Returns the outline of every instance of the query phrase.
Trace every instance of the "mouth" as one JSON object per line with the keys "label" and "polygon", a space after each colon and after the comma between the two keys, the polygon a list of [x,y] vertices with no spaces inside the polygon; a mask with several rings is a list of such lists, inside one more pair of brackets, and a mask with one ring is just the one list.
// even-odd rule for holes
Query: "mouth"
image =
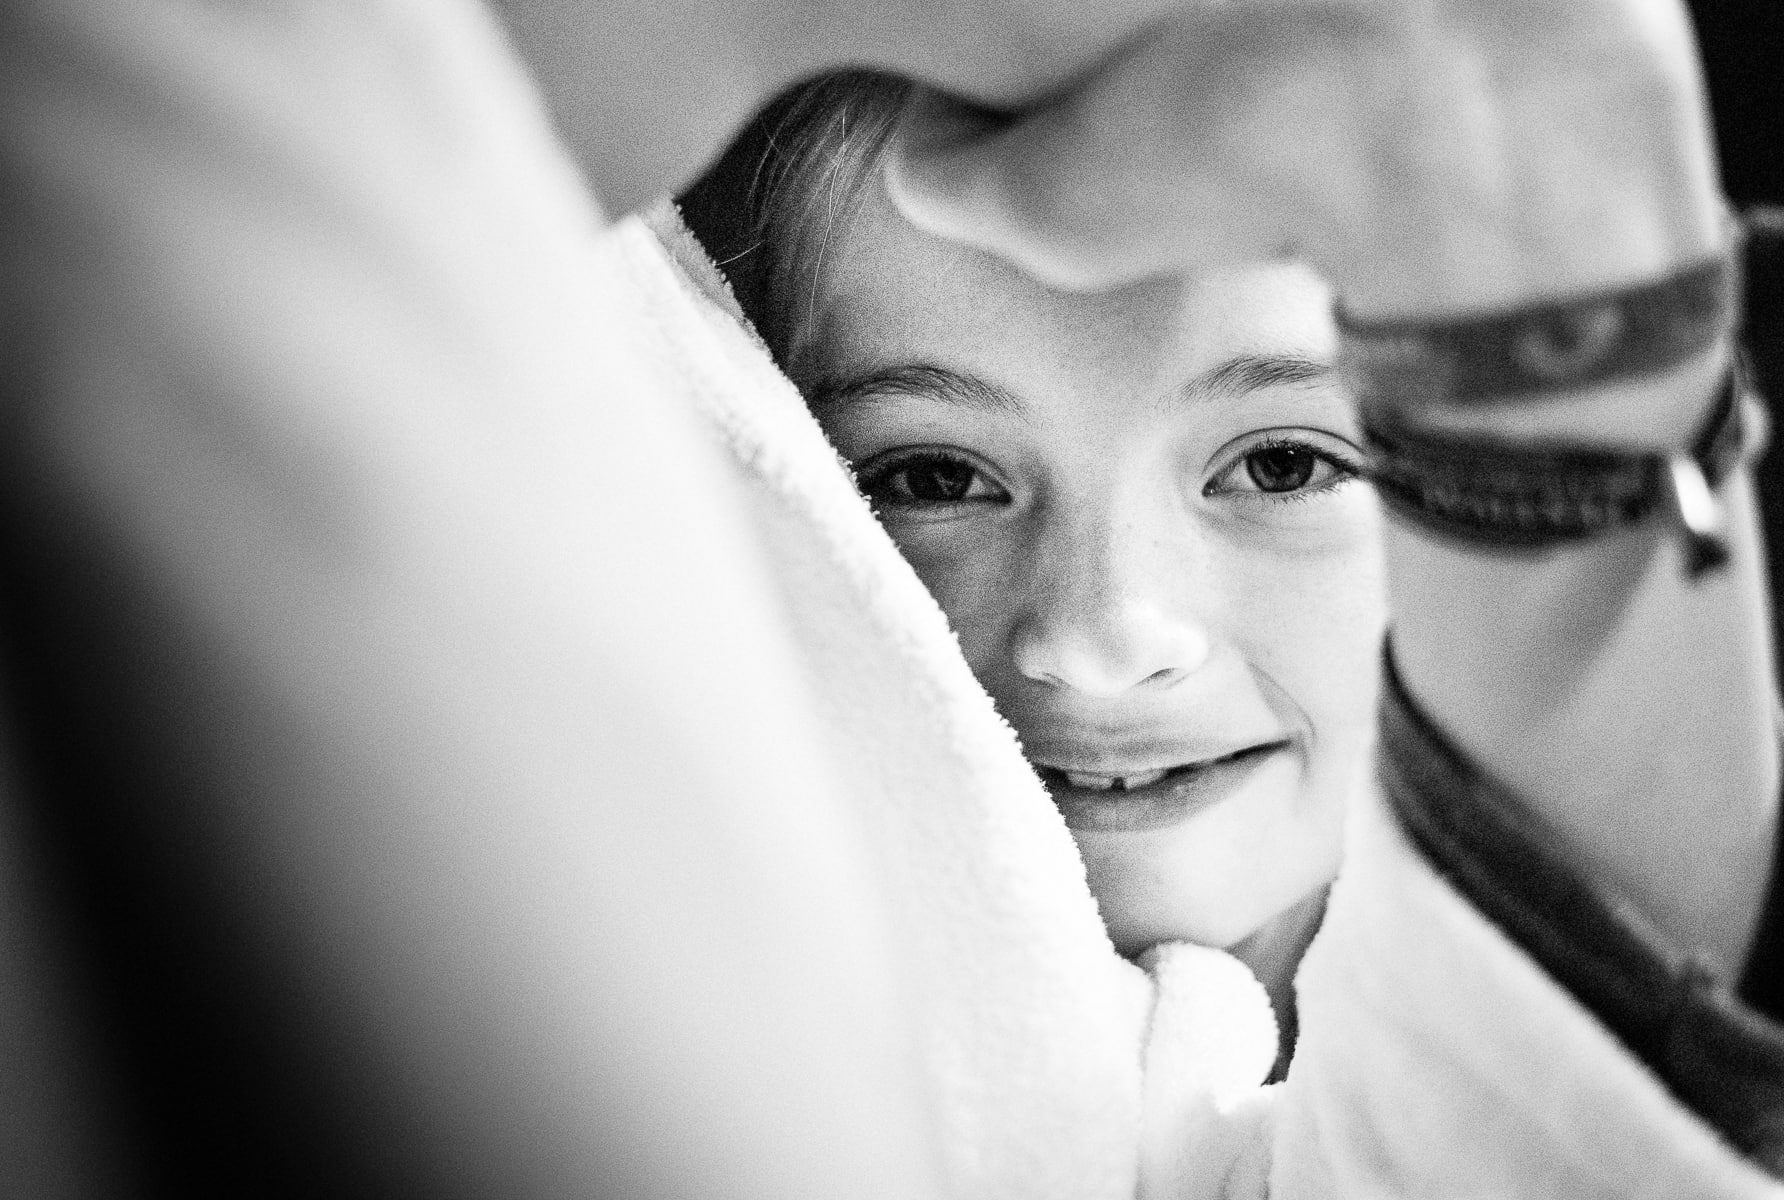
{"label": "mouth", "polygon": [[1166,767],[1118,773],[1080,771],[1036,762],[1034,767],[1071,828],[1093,830],[1142,830],[1174,824],[1210,807],[1235,793],[1265,764],[1290,749],[1290,741],[1280,740],[1248,746],[1223,755]]}

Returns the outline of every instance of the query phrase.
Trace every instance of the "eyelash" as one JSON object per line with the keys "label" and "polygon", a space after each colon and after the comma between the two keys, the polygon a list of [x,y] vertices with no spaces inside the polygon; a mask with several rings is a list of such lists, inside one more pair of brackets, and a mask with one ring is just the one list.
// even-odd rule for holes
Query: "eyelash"
{"label": "eyelash", "polygon": [[[962,505],[980,503],[1006,503],[1010,497],[992,478],[990,473],[967,456],[955,451],[932,447],[904,449],[871,461],[858,471],[857,478],[860,491],[878,507],[906,509],[947,509]],[[891,486],[902,474],[923,466],[964,469],[972,474],[967,486],[968,494],[955,499],[932,499],[909,495],[891,495]],[[970,491],[981,485],[988,488],[995,494],[973,496]],[[907,477],[904,490],[911,491],[911,485]]]}
{"label": "eyelash", "polygon": [[[1304,439],[1278,435],[1265,435],[1262,439],[1247,446],[1202,489],[1205,496],[1228,494],[1248,495],[1272,503],[1304,503],[1328,493],[1348,482],[1361,477],[1364,470],[1362,463]],[[1222,488],[1222,481],[1242,470],[1257,455],[1279,450],[1296,451],[1311,455],[1316,461],[1315,469],[1322,465],[1330,469],[1333,474],[1325,480],[1281,491],[1270,491],[1261,486]]]}
{"label": "eyelash", "polygon": [[[918,447],[899,450],[864,465],[856,475],[861,492],[879,508],[948,510],[961,505],[980,503],[1008,503],[1009,495],[984,468],[962,452],[936,447]],[[1363,464],[1305,439],[1276,435],[1267,435],[1242,449],[1202,490],[1204,496],[1232,494],[1253,496],[1270,503],[1307,502],[1363,475]],[[1276,492],[1262,487],[1222,487],[1223,480],[1246,468],[1255,456],[1273,451],[1305,452],[1316,460],[1314,470],[1322,466],[1332,471],[1327,479]],[[972,473],[966,484],[967,494],[951,499],[894,494],[893,485],[904,473],[923,466],[951,468]],[[972,489],[986,487],[993,494],[971,495]],[[913,491],[907,476],[903,491]]]}

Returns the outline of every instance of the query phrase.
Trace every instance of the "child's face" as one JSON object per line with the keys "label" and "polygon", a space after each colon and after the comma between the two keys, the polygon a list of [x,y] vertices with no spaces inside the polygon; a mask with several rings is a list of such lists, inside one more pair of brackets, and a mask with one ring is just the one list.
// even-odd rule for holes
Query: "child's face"
{"label": "child's face", "polygon": [[1051,293],[1000,262],[924,235],[903,221],[875,185],[859,216],[831,236],[814,296],[816,318],[794,371],[896,542],[950,617],[972,669],[1015,729],[1075,835],[1110,934],[1125,952],[1171,937],[1225,946],[1255,932],[1333,877],[1345,798],[1361,772],[1370,735],[1384,594],[1373,497],[1351,474],[1359,458],[1355,420],[1329,368],[1334,347],[1325,288],[1295,266],[1248,268],[1089,296]]}

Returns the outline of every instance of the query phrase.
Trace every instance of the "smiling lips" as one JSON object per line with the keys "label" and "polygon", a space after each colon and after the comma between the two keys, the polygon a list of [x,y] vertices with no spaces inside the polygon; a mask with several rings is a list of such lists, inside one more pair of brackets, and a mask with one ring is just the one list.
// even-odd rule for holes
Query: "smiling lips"
{"label": "smiling lips", "polygon": [[[1175,768],[1162,768],[1156,770],[1127,775],[1105,775],[1065,770],[1057,772],[1063,775],[1068,786],[1093,791],[1133,791],[1162,779]],[[1053,768],[1041,768],[1043,774],[1057,770]]]}
{"label": "smiling lips", "polygon": [[1121,774],[1074,771],[1036,763],[1036,769],[1071,828],[1090,830],[1144,830],[1174,824],[1231,796],[1262,767],[1291,746],[1284,740],[1250,746],[1225,755],[1173,767]]}

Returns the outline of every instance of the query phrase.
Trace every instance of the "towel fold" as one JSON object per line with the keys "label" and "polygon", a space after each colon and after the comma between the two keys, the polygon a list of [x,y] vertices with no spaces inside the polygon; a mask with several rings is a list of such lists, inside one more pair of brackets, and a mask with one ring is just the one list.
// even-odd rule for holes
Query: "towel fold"
{"label": "towel fold", "polygon": [[[664,306],[662,324],[682,355],[713,363],[709,377],[726,384],[698,390],[697,408],[729,454],[752,505],[751,517],[802,642],[805,672],[825,714],[836,764],[882,853],[888,888],[899,901],[922,1012],[922,1040],[955,1194],[1028,1200],[1134,1196],[1144,1103],[1170,1114],[1204,1093],[1223,1103],[1258,1086],[1275,1056],[1275,1028],[1263,991],[1242,965],[1222,952],[1185,947],[1161,959],[1171,998],[1153,1015],[1153,989],[1145,973],[1116,954],[1101,924],[1069,831],[963,657],[942,612],[875,519],[799,395],[743,321],[725,283],[669,205],[617,231],[640,288]],[[1169,1068],[1143,1085],[1148,1060]]]}

